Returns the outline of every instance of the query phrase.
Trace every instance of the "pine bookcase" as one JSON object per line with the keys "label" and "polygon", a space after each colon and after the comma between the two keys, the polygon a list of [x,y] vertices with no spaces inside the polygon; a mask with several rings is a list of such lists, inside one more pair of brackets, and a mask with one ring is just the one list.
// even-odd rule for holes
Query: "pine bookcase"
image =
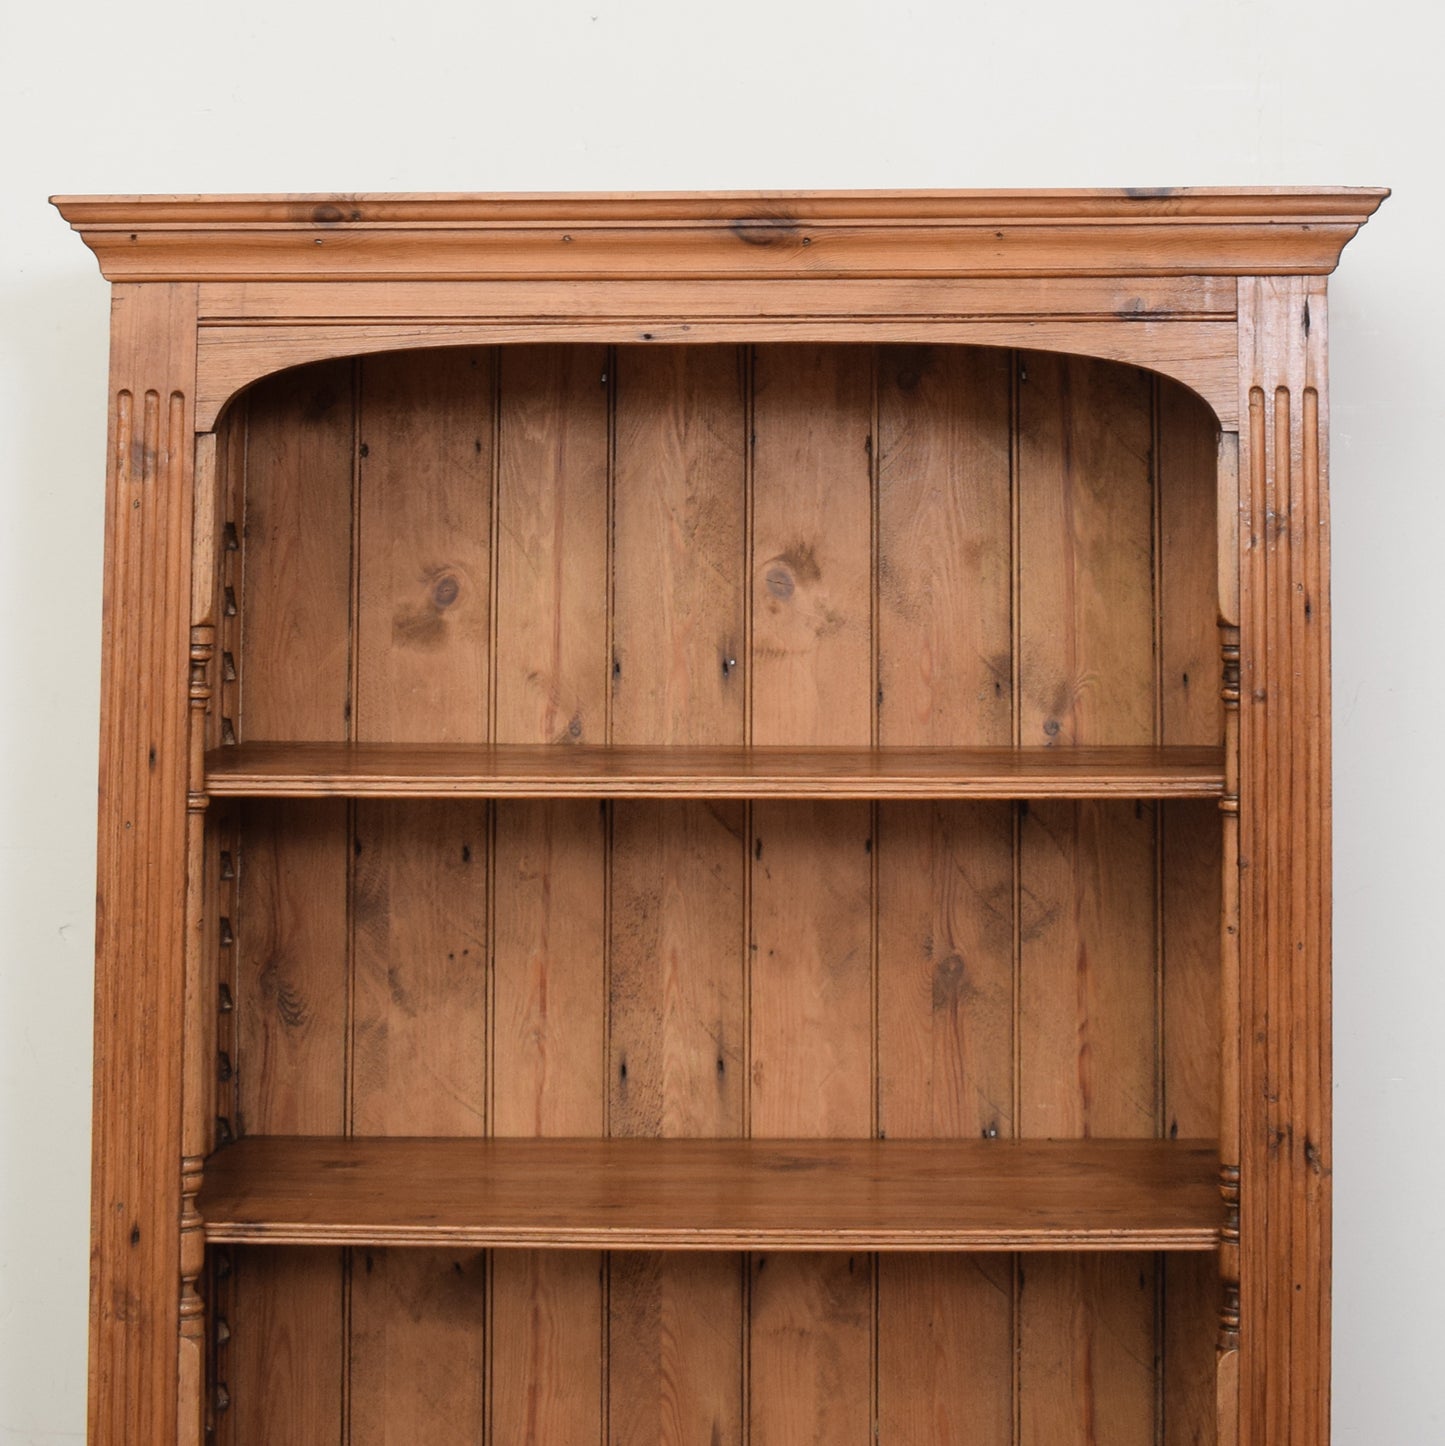
{"label": "pine bookcase", "polygon": [[1386,192],[1361,189],[57,198],[113,286],[97,939],[90,1438],[103,1446],[436,1443],[716,1446],[1324,1446],[1329,1430],[1330,972],[1326,274]]}

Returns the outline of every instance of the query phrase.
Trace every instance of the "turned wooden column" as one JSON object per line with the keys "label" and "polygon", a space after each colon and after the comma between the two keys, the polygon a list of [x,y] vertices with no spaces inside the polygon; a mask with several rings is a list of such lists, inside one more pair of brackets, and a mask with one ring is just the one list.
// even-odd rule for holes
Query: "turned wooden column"
{"label": "turned wooden column", "polygon": [[1240,712],[1241,1138],[1240,1261],[1241,1439],[1245,1446],[1319,1446],[1328,1439],[1330,1339],[1330,904],[1329,563],[1325,388],[1326,312],[1324,276],[1242,278],[1239,284],[1241,431],[1241,708]]}
{"label": "turned wooden column", "polygon": [[197,287],[192,283],[116,284],[113,293],[99,798],[90,1381],[89,1440],[99,1446],[132,1446],[176,1440],[177,1348],[180,1309],[181,1079],[187,814],[193,415]]}

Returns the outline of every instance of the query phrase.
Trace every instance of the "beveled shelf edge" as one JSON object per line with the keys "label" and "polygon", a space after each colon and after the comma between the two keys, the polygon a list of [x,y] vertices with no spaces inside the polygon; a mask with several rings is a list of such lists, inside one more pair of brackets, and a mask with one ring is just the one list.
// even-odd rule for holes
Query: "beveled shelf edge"
{"label": "beveled shelf edge", "polygon": [[1382,188],[1252,188],[536,194],[55,196],[52,201],[95,253],[111,281],[230,279],[482,279],[788,277],[1317,274],[1333,270],[1343,247],[1389,193]]}
{"label": "beveled shelf edge", "polygon": [[1032,1253],[1134,1251],[1209,1252],[1219,1247],[1218,1229],[1118,1230],[912,1231],[894,1234],[864,1230],[811,1233],[793,1230],[667,1231],[595,1228],[561,1231],[403,1225],[380,1227],[318,1227],[280,1222],[256,1225],[224,1223],[204,1226],[207,1243],[304,1246],[445,1247],[569,1250],[745,1251],[750,1250],[813,1252],[854,1250],[887,1253],[923,1253],[941,1251],[977,1253],[1027,1252]]}
{"label": "beveled shelf edge", "polygon": [[823,1140],[344,1137],[254,1137],[237,1141],[209,1159],[199,1205],[207,1240],[216,1244],[255,1244],[707,1251],[1031,1251],[1214,1250],[1226,1221],[1218,1196],[1217,1142],[1207,1140]]}
{"label": "beveled shelf edge", "polygon": [[[725,749],[663,750],[539,745],[535,750],[515,746],[499,753],[481,744],[473,752],[477,764],[490,760],[491,767],[465,767],[467,748],[444,745],[252,745],[214,749],[206,758],[206,791],[216,797],[521,798],[759,798],[885,800],[968,800],[1132,798],[1221,798],[1224,785],[1223,749],[1121,749],[1114,759],[1107,748],[1009,750],[823,749],[737,750],[734,767],[718,766]],[[802,757],[814,767],[777,768],[777,755]],[[672,768],[648,766],[646,757],[673,752]],[[296,758],[314,749],[312,766],[301,767]],[[595,769],[576,766],[591,758]]]}

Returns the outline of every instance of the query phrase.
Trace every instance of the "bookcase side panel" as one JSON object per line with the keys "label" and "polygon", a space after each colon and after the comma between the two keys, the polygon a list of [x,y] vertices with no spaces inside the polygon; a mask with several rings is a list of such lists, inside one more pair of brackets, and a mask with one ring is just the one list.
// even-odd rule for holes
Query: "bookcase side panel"
{"label": "bookcase side panel", "polygon": [[176,1439],[180,1294],[181,1122],[189,642],[196,297],[194,284],[121,284],[113,288],[107,469],[97,879],[91,1255],[89,1437],[95,1443]]}
{"label": "bookcase side panel", "polygon": [[1330,1303],[1330,729],[1328,464],[1325,280],[1321,277],[1263,277],[1240,283],[1241,500],[1240,859],[1241,926],[1240,1439],[1247,1446],[1320,1446],[1329,1435]]}

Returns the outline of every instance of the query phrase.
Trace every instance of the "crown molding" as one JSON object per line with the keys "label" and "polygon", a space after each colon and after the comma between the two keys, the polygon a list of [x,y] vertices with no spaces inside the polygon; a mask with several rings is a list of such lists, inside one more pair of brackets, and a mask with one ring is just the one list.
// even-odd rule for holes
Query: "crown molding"
{"label": "crown molding", "polygon": [[817,279],[1324,274],[1334,270],[1344,246],[1389,193],[1382,188],[1153,188],[1086,190],[200,196],[60,196],[52,201],[97,256],[103,274],[112,281],[409,280]]}

